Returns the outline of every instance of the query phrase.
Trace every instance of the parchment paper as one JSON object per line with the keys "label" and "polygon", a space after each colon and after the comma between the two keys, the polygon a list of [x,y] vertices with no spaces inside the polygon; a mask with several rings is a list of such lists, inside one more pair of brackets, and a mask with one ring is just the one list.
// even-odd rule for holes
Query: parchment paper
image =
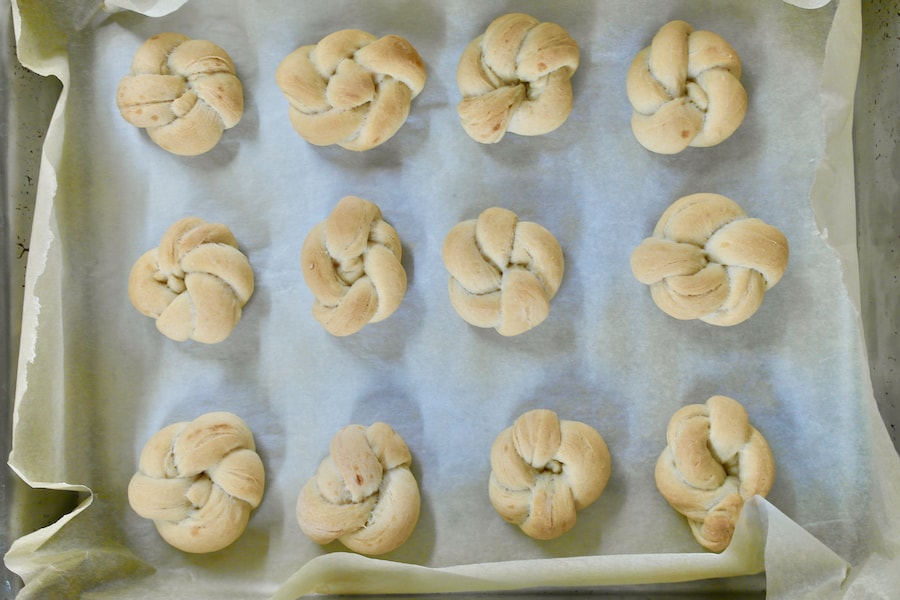
{"label": "parchment paper", "polygon": [[[770,598],[886,597],[899,587],[897,554],[900,465],[872,399],[853,286],[855,253],[846,234],[854,213],[849,128],[859,44],[859,2],[847,0],[811,11],[773,0],[762,2],[216,2],[13,2],[19,57],[28,68],[61,78],[65,87],[45,145],[29,262],[11,466],[31,485],[79,490],[86,498],[77,511],[14,544],[5,561],[26,580],[25,598],[55,592],[91,597],[291,597],[310,592],[432,592],[679,582],[765,573]],[[699,190],[723,193],[786,234],[792,248],[788,272],[751,320],[730,329],[677,321],[660,312],[629,270],[628,257],[671,201]],[[162,427],[213,410],[231,410],[249,422],[267,470],[267,492],[241,540],[219,553],[196,557],[173,550],[127,506],[125,490],[145,441]],[[406,36],[424,58],[430,76],[405,125],[390,142],[365,154],[308,145],[292,130],[273,74],[280,60],[296,47],[348,27]],[[582,47],[572,115],[560,130],[538,138],[508,137],[495,146],[481,146],[464,135],[456,115],[455,67],[462,50],[494,17],[514,9],[565,26]],[[769,498],[747,504],[734,543],[722,556],[703,552],[655,488],[652,471],[672,412],[717,393],[741,400],[772,447],[779,472]],[[663,23],[678,18],[725,36],[742,56],[751,109],[737,134],[715,149],[692,149],[671,158],[648,153],[632,137],[624,80],[629,62]],[[342,425],[388,421],[408,440],[423,498],[421,521],[407,544],[378,560],[361,558],[334,544],[322,548],[303,537],[293,517],[297,494],[325,454],[330,438]],[[523,412],[541,406],[595,426],[612,453],[612,477],[603,497],[579,515],[576,529],[555,541],[537,543],[500,519],[487,501],[488,454],[493,438]],[[566,254],[566,276],[545,324],[514,339],[466,325],[449,305],[439,247],[452,225],[498,204],[553,231]],[[130,306],[125,289],[131,264],[177,219],[190,214],[229,225],[255,269],[257,289],[232,337],[216,346],[170,342]],[[194,159],[169,155],[117,115],[114,91],[142,40],[167,29],[215,41],[231,53],[245,88],[245,115],[212,152]],[[305,235],[347,193],[374,200],[402,237],[410,289],[396,315],[347,339],[328,335],[310,315],[312,298],[299,273],[299,250]],[[747,590],[760,584],[757,578],[741,577],[720,584]]]}

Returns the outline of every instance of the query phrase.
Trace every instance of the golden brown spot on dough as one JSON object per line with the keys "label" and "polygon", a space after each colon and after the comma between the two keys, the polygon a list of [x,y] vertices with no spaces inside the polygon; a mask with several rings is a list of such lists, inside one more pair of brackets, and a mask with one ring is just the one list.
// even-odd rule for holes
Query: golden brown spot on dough
{"label": "golden brown spot on dough", "polygon": [[151,118],[152,121],[158,121],[159,118],[158,115],[152,115]]}
{"label": "golden brown spot on dough", "polygon": [[539,70],[542,71],[546,70],[548,68],[546,63],[542,62],[541,62],[537,64]]}
{"label": "golden brown spot on dough", "polygon": [[362,485],[364,481],[362,476],[359,474],[357,474],[355,480],[356,478],[357,485]]}
{"label": "golden brown spot on dough", "polygon": [[681,135],[682,138],[685,139],[689,137],[690,133],[688,130],[682,130]]}
{"label": "golden brown spot on dough", "polygon": [[502,124],[499,123],[495,124],[492,130],[494,131],[498,131],[501,127],[501,125]]}

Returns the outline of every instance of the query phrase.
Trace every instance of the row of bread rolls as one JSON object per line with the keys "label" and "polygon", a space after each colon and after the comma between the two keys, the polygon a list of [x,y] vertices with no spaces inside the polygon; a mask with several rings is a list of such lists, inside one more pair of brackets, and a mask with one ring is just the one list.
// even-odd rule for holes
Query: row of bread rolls
{"label": "row of bread rolls", "polygon": [[[649,285],[654,302],[666,313],[678,319],[697,319],[723,327],[743,322],[759,309],[766,291],[779,282],[786,268],[789,252],[787,240],[777,228],[747,216],[737,203],[721,195],[705,193],[682,197],[664,212],[651,236],[643,241],[631,255],[631,270],[638,281]],[[566,264],[562,248],[552,233],[537,223],[519,220],[515,212],[494,206],[453,227],[443,241],[442,259],[450,275],[448,290],[452,307],[467,323],[509,336],[519,335],[542,323],[549,316],[550,304],[562,282]],[[168,228],[158,247],[144,253],[129,272],[128,291],[132,303],[142,314],[155,318],[157,328],[170,339],[217,343],[230,336],[254,290],[253,268],[228,227],[188,216]],[[374,202],[348,195],[305,237],[300,254],[302,276],[314,296],[312,315],[334,336],[348,336],[395,313],[408,289],[400,237]]]}
{"label": "row of bread rolls", "polygon": [[[265,472],[249,427],[236,414],[216,412],[167,426],[151,437],[141,452],[138,469],[128,485],[128,501],[137,514],[152,521],[165,541],[179,550],[194,553],[215,552],[239,539],[264,496]],[[411,471],[412,455],[404,439],[389,424],[377,422],[368,427],[355,424],[342,427],[330,442],[328,453],[297,496],[296,517],[302,532],[319,545],[337,540],[352,551],[378,556],[396,549],[410,537],[418,522],[421,500],[418,482]],[[753,427],[743,406],[729,397],[713,396],[704,404],[685,405],[672,416],[667,429],[667,444],[655,464],[656,486],[667,502],[687,519],[695,539],[705,548],[719,553],[729,545],[744,503],[755,495],[766,496],[774,480],[774,460],[765,438]],[[583,422],[560,419],[555,412],[538,408],[520,416],[497,436],[490,451],[489,502],[500,516],[534,539],[555,539],[576,527],[576,514],[600,498],[610,477],[610,452],[600,432]]]}
{"label": "row of bread rolls", "polygon": [[[301,46],[283,58],[274,76],[289,105],[289,120],[299,135],[314,145],[337,145],[356,152],[371,149],[393,137],[408,118],[413,100],[423,91],[426,81],[425,62],[409,41],[397,35],[378,36],[355,28],[333,32],[314,44]],[[497,143],[508,133],[529,136],[546,134],[563,125],[574,106],[571,79],[581,62],[578,44],[562,26],[519,13],[500,15],[463,50],[455,75],[462,98],[456,110],[467,135],[482,143]],[[651,151],[672,155],[690,146],[705,147],[723,142],[739,127],[747,110],[747,95],[740,81],[741,63],[737,53],[719,34],[696,30],[681,20],[663,25],[649,46],[637,54],[627,74],[626,91],[633,108],[631,126],[638,141]],[[145,130],[157,145],[177,155],[195,155],[207,152],[242,118],[243,90],[231,56],[217,44],[174,33],[162,33],[149,38],[137,51],[128,74],[117,88],[117,104],[124,119]]]}

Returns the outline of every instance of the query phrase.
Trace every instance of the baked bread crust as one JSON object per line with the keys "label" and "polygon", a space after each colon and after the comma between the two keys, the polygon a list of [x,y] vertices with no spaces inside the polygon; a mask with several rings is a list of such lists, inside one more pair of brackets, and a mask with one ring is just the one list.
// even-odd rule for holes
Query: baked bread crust
{"label": "baked bread crust", "polygon": [[457,108],[463,128],[469,136],[481,143],[497,143],[509,132],[525,136],[541,135],[551,132],[563,124],[571,112],[573,101],[571,78],[579,66],[580,56],[578,45],[565,29],[555,23],[543,23],[526,14],[512,13],[497,17],[484,32],[465,48],[457,67],[457,85],[463,97]]}
{"label": "baked bread crust", "polygon": [[289,102],[289,116],[294,129],[309,143],[321,146],[336,144],[348,150],[363,151],[376,147],[391,138],[407,120],[412,100],[423,90],[426,80],[426,69],[422,58],[407,40],[397,35],[388,35],[380,38],[356,28],[333,32],[314,45],[305,45],[290,53],[278,66],[275,76],[277,84]]}
{"label": "baked bread crust", "polygon": [[228,337],[241,317],[243,306],[249,301],[254,289],[254,276],[248,258],[238,250],[238,244],[229,228],[222,224],[208,223],[198,217],[186,217],[173,224],[164,235],[159,246],[146,252],[137,261],[129,274],[128,291],[131,302],[142,314],[155,318],[158,331],[176,341],[192,340],[209,344],[221,342]]}
{"label": "baked bread crust", "polygon": [[301,251],[302,272],[306,283],[315,297],[312,314],[328,332],[336,336],[345,336],[355,333],[367,324],[381,321],[394,313],[401,303],[407,288],[407,275],[401,263],[402,253],[401,241],[395,229],[385,221],[377,204],[355,196],[347,196],[340,201],[327,219],[314,227],[305,239]]}
{"label": "baked bread crust", "polygon": [[151,139],[162,148],[174,154],[190,156],[202,154],[212,149],[220,140],[224,131],[237,125],[243,115],[243,90],[232,60],[226,51],[210,41],[191,39],[181,34],[166,32],[151,37],[138,49],[131,66],[131,73],[121,80],[117,89],[117,105],[123,118],[134,126],[146,129]]}
{"label": "baked bread crust", "polygon": [[716,395],[703,404],[691,404],[680,409],[672,416],[667,429],[667,445],[656,462],[655,479],[659,491],[673,508],[687,518],[694,537],[703,547],[719,553],[729,545],[744,502],[756,495],[765,497],[771,489],[775,475],[774,459],[765,437],[751,425],[746,411],[742,405],[732,398]]}
{"label": "baked bread crust", "polygon": [[261,503],[265,486],[264,466],[256,451],[252,433],[244,421],[232,413],[215,412],[205,414],[190,422],[180,422],[167,426],[151,437],[142,450],[138,470],[131,479],[128,488],[128,499],[133,510],[141,516],[152,520],[163,539],[177,549],[191,553],[208,553],[227,547],[239,538],[246,528],[251,512]]}
{"label": "baked bread crust", "polygon": [[676,319],[698,319],[714,325],[729,326],[740,323],[751,317],[759,308],[766,292],[780,281],[787,267],[789,256],[789,246],[786,238],[779,230],[755,218],[749,218],[737,203],[720,194],[698,193],[681,198],[667,208],[659,220],[651,237],[646,239],[633,251],[630,261],[632,272],[637,280],[650,286],[652,298],[660,309]]}
{"label": "baked bread crust", "polygon": [[503,208],[493,207],[485,210],[475,219],[462,222],[453,227],[444,240],[442,251],[443,261],[450,274],[449,291],[451,303],[458,314],[471,325],[485,328],[492,327],[503,336],[514,336],[529,330],[544,321],[549,314],[550,304],[561,283],[564,271],[564,258],[562,249],[555,237],[546,229],[537,223],[520,221],[515,213]]}
{"label": "baked bread crust", "polygon": [[663,26],[653,38],[651,45],[638,53],[630,66],[626,81],[627,95],[634,109],[630,123],[635,137],[647,149],[660,154],[675,154],[689,147],[709,147],[720,143],[732,135],[742,122],[747,110],[747,94],[740,80],[742,69],[740,58],[734,48],[720,36],[708,31],[696,31],[685,21],[672,21]]}
{"label": "baked bread crust", "polygon": [[377,555],[396,549],[408,539],[417,524],[420,508],[420,495],[418,485],[410,470],[411,454],[402,437],[386,423],[377,422],[370,426],[349,425],[341,429],[330,442],[330,454],[321,462],[315,475],[303,487],[297,501],[297,518],[302,532],[316,543],[325,544],[338,540],[349,549],[362,554]]}
{"label": "baked bread crust", "polygon": [[608,448],[603,438],[595,429],[581,422],[558,419],[554,411],[539,409],[523,414],[497,437],[491,449],[491,474],[489,482],[489,497],[494,508],[504,520],[520,527],[522,531],[531,537],[544,540],[556,538],[570,530],[576,524],[576,512],[592,504],[603,492],[610,476],[611,463]]}

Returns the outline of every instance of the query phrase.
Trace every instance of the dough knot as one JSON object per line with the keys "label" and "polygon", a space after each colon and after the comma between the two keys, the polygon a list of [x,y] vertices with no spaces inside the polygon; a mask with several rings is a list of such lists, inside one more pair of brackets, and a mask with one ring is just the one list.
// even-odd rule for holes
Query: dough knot
{"label": "dough knot", "polygon": [[382,219],[382,213],[376,204],[354,196],[347,196],[340,201],[327,219],[313,228],[305,239],[301,252],[301,262],[304,279],[315,297],[313,314],[326,330],[336,336],[345,336],[356,332],[368,323],[381,321],[391,315],[399,306],[406,292],[407,282],[406,273],[401,263],[402,255],[401,241],[395,229]]}
{"label": "dough knot", "polygon": [[696,31],[685,21],[671,21],[659,30],[648,47],[637,54],[628,71],[626,83],[627,94],[634,110],[631,123],[635,137],[646,149],[663,154],[675,154],[689,147],[708,147],[718,144],[728,138],[742,124],[747,108],[747,94],[740,81],[742,67],[738,53],[720,35],[707,31]]}
{"label": "dough knot", "polygon": [[140,516],[153,520],[159,533],[169,544],[185,552],[204,553],[222,549],[237,540],[246,528],[251,512],[261,503],[265,485],[264,467],[256,451],[252,434],[244,421],[235,415],[225,412],[206,413],[191,422],[180,422],[167,426],[151,437],[141,452],[138,472],[131,479],[128,488],[129,503]]}
{"label": "dough knot", "polygon": [[418,485],[410,470],[411,454],[402,437],[387,424],[378,422],[370,426],[350,425],[341,429],[331,441],[328,455],[320,464],[315,475],[302,489],[297,501],[297,518],[302,531],[316,543],[325,544],[337,540],[353,551],[369,555],[383,554],[397,548],[412,534],[419,516],[420,500]]}
{"label": "dough knot", "polygon": [[753,315],[761,305],[766,291],[778,283],[786,270],[789,256],[789,247],[785,236],[776,228],[747,215],[734,201],[717,194],[701,193],[683,197],[671,205],[660,218],[651,237],[644,240],[632,253],[630,262],[632,271],[637,280],[650,286],[652,298],[660,309],[676,319],[698,319],[714,325],[727,326],[738,324]]}
{"label": "dough knot", "polygon": [[724,396],[713,396],[704,404],[693,404],[681,408],[672,416],[667,429],[667,445],[656,463],[655,476],[658,489],[672,507],[687,518],[695,539],[707,549],[720,553],[729,545],[744,502],[755,495],[766,496],[771,488],[775,474],[774,460],[766,439],[750,424],[746,409],[735,400]]}
{"label": "dough knot", "polygon": [[502,335],[510,336],[521,334],[543,322],[549,314],[550,302],[560,286],[564,271],[563,251],[557,240],[547,229],[536,223],[519,220],[516,214],[507,209],[492,207],[482,212],[477,219],[465,221],[454,226],[445,239],[442,250],[443,260],[450,274],[449,291],[452,306],[465,321],[477,327],[494,328]]}
{"label": "dough knot", "polygon": [[240,121],[243,111],[243,89],[235,71],[235,65],[226,51],[210,41],[191,39],[178,33],[162,33],[148,39],[138,50],[132,62],[131,73],[120,81],[117,91],[117,104],[121,114],[131,125],[146,129],[152,140],[167,151],[180,155],[198,155],[212,149],[222,137],[224,130],[232,128]]}
{"label": "dough knot", "polygon": [[423,90],[426,80],[426,69],[422,58],[407,40],[397,35],[389,35],[379,38],[369,33],[354,29],[347,29],[330,34],[314,45],[303,45],[283,59],[276,72],[276,81],[289,103],[289,116],[294,129],[308,142],[320,146],[336,144],[348,150],[364,151],[384,143],[398,131],[409,115],[411,101]]}
{"label": "dough knot", "polygon": [[229,228],[225,225],[208,223],[197,217],[187,217],[173,224],[162,238],[160,245],[141,256],[131,270],[128,287],[130,301],[143,314],[156,319],[156,327],[166,336],[177,341],[193,340],[209,344],[221,342],[228,337],[241,317],[243,307],[248,301],[254,290],[254,277],[248,258],[238,250],[238,245]]}
{"label": "dough knot", "polygon": [[571,78],[579,65],[580,56],[578,46],[565,29],[554,23],[541,22],[527,14],[513,13],[496,18],[483,33],[465,48],[457,67],[457,83],[463,98],[457,108],[464,130],[475,140],[482,143],[497,143],[509,132],[527,136],[540,135],[551,132],[563,124],[571,112],[573,101]]}
{"label": "dough knot", "polygon": [[489,495],[492,505],[504,520],[521,528],[524,533],[536,539],[553,539],[570,530],[576,523],[576,512],[590,505],[602,494],[610,475],[610,457],[606,443],[597,431],[584,423],[559,419],[553,411],[538,409],[525,413],[497,437],[491,449],[491,474],[489,482]]}

